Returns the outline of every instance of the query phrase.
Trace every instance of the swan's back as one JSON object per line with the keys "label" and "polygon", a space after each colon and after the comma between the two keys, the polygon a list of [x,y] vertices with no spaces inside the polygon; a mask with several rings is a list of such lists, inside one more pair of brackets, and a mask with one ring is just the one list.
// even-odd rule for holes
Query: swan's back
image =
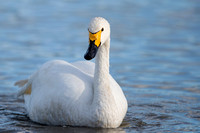
{"label": "swan's back", "polygon": [[93,62],[87,61],[79,61],[71,63],[73,65],[81,70],[81,71],[93,76],[94,76],[95,64]]}

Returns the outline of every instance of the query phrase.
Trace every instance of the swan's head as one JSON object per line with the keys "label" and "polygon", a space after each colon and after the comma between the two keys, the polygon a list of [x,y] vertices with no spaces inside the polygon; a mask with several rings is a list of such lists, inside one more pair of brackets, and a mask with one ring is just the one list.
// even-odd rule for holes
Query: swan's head
{"label": "swan's head", "polygon": [[84,57],[86,60],[90,60],[94,58],[98,50],[98,48],[102,46],[110,36],[110,26],[108,22],[108,21],[101,17],[96,17],[92,19],[89,25],[88,32],[89,30],[89,46],[87,51],[84,56]]}

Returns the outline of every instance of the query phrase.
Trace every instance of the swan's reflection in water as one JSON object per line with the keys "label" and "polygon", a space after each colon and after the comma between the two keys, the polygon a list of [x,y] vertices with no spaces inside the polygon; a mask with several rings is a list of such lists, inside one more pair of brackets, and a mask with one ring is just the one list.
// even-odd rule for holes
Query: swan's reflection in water
{"label": "swan's reflection in water", "polygon": [[51,127],[47,128],[46,132],[44,128],[42,131],[36,131],[39,133],[56,133],[54,132],[58,133],[67,132],[72,133],[76,132],[85,133],[126,133],[126,131],[124,131],[124,130],[120,128],[112,129],[101,129],[91,128],[75,127],[66,127],[60,128],[55,127]]}

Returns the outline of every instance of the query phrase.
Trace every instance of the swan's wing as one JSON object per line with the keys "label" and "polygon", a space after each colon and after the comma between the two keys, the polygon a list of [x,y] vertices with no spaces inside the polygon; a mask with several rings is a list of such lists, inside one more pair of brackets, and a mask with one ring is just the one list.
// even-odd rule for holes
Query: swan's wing
{"label": "swan's wing", "polygon": [[78,61],[76,62],[70,63],[82,71],[90,75],[94,75],[95,65],[93,62],[87,61]]}
{"label": "swan's wing", "polygon": [[[21,87],[17,94],[18,97],[25,94],[30,95],[32,91],[32,84],[34,79],[41,79],[40,81],[46,78],[41,75],[46,75],[48,77],[46,72],[48,72],[52,71],[56,73],[61,73],[67,70],[67,71],[72,68],[79,70],[83,72],[92,76],[93,78],[94,72],[94,63],[87,61],[80,61],[72,63],[71,64],[64,61],[56,60],[52,61],[50,61],[41,66],[41,68],[32,75],[31,75],[29,79],[17,81],[15,84],[17,86]],[[61,65],[59,64],[64,64],[63,67],[59,67],[59,68],[54,65]],[[55,69],[52,69],[52,67],[53,65]],[[50,78],[50,75],[54,75],[52,74],[49,75]],[[70,84],[70,82],[67,83]],[[59,82],[58,80],[57,82]]]}
{"label": "swan's wing", "polygon": [[[86,67],[77,67],[70,63],[63,61],[55,60],[57,61],[52,61],[48,62],[43,65],[27,80],[20,81],[15,84],[17,85],[24,86],[18,91],[18,96],[24,96],[25,104],[29,117],[34,121],[42,123],[51,124],[58,124],[58,123],[62,125],[66,124],[66,120],[74,119],[75,116],[72,114],[78,114],[78,109],[83,107],[77,107],[77,104],[82,105],[91,104],[93,97],[92,98],[93,92],[92,84],[93,82],[93,77],[88,74],[82,70]],[[31,86],[31,91],[29,95],[27,90],[29,90],[29,86]],[[75,64],[78,65],[80,62]]]}

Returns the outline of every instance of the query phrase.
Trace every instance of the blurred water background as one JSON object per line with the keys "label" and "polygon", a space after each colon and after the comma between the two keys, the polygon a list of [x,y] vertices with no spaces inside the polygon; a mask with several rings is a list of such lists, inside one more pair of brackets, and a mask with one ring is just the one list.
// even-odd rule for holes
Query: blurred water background
{"label": "blurred water background", "polygon": [[[101,0],[97,1],[81,0],[62,0],[58,1],[48,0],[0,0],[0,132],[16,132],[20,131],[35,132],[130,132],[200,132],[200,1],[198,0],[139,0]],[[129,108],[124,121],[120,127],[116,129],[98,129],[71,127],[57,127],[41,125],[30,121],[26,114],[23,104],[22,98],[16,98],[15,93],[19,89],[13,86],[14,82],[18,80],[27,78],[45,62],[54,59],[62,59],[70,62],[80,60],[84,60],[83,56],[88,46],[88,24],[91,18],[96,16],[101,16],[106,18],[111,24],[111,37],[110,70],[111,74],[121,86],[128,100]]]}

